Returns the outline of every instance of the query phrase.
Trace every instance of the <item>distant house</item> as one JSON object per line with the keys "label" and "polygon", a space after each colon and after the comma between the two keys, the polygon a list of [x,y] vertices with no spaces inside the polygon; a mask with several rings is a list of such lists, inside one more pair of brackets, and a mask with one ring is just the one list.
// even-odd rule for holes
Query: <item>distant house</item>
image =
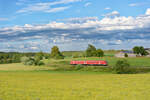
{"label": "distant house", "polygon": [[150,55],[150,48],[144,48],[144,50],[146,50]]}
{"label": "distant house", "polygon": [[115,53],[115,57],[124,58],[125,57],[125,53],[126,55],[127,53],[128,57],[136,57],[136,53],[135,55],[133,51],[122,51],[120,52],[116,54]]}
{"label": "distant house", "polygon": [[148,53],[147,57],[150,57],[150,48],[144,48],[149,54]]}

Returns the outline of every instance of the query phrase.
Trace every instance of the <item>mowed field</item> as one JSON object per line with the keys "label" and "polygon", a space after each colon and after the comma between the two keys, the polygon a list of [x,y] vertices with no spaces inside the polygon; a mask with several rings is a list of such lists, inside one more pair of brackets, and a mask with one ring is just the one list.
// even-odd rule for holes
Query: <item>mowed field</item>
{"label": "mowed field", "polygon": [[[47,65],[45,66],[26,66],[22,64],[19,63],[15,64],[1,64],[0,67],[0,100],[149,100],[150,96],[149,94],[150,92],[150,73],[142,74],[116,74],[101,72],[97,72],[75,71],[53,71],[53,68],[61,66],[69,65],[69,61],[72,60],[107,60],[109,64],[109,66],[111,66],[115,65],[116,61],[120,59],[121,58],[108,57],[105,57],[101,58],[77,58],[69,59],[69,58],[62,60],[44,60]],[[143,67],[150,67],[150,58],[144,58],[139,57],[141,58],[126,58],[130,63],[132,68],[134,66]]]}
{"label": "mowed field", "polygon": [[57,72],[45,71],[31,72],[25,71],[23,72],[0,72],[0,100],[149,100],[150,96],[149,94],[150,92],[150,74],[133,74],[127,75],[107,74],[84,72]]}

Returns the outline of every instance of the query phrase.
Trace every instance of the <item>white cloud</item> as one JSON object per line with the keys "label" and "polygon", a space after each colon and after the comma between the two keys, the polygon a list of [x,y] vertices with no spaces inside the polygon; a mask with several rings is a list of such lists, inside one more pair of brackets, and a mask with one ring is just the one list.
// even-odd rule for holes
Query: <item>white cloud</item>
{"label": "white cloud", "polygon": [[34,46],[32,47],[30,47],[30,49],[37,50],[40,48]]}
{"label": "white cloud", "polygon": [[106,17],[116,17],[120,16],[120,13],[118,11],[114,11],[110,13],[103,15]]}
{"label": "white cloud", "polygon": [[[135,17],[129,16],[127,17],[123,16],[119,16],[119,12],[115,11],[114,11],[105,15],[107,16],[100,20],[96,17],[92,17],[78,18],[71,18],[63,20],[66,22],[52,22],[48,24],[42,25],[34,25],[25,24],[24,26],[20,26],[8,27],[0,29],[0,31],[4,31],[6,32],[1,32],[0,34],[9,34],[13,33],[17,34],[17,32],[25,32],[35,30],[55,29],[74,29],[91,28],[91,27],[95,28],[95,31],[97,31],[110,30],[108,31],[117,30],[124,30],[131,29],[142,28],[146,28],[150,26],[150,16],[144,16],[149,14],[149,9],[147,9],[146,14],[142,16],[138,16],[134,18]],[[88,34],[90,33],[85,31],[84,33],[88,33]],[[111,16],[117,16],[115,17],[109,17]]]}
{"label": "white cloud", "polygon": [[86,7],[91,5],[92,3],[91,2],[87,2],[84,6]]}
{"label": "white cloud", "polygon": [[146,15],[150,15],[150,8],[148,8],[146,12]]}
{"label": "white cloud", "polygon": [[0,18],[0,21],[7,21],[9,19],[7,18]]}
{"label": "white cloud", "polygon": [[18,0],[16,3],[16,5],[20,6],[30,1],[28,0]]}
{"label": "white cloud", "polygon": [[34,12],[45,12],[49,13],[53,12],[57,11],[55,12],[62,11],[69,8],[71,6],[66,6],[53,8],[52,6],[60,4],[66,4],[76,2],[83,1],[81,0],[59,0],[61,1],[49,2],[41,3],[37,3],[29,5],[28,6],[17,11],[17,13],[21,13]]}
{"label": "white cloud", "polygon": [[142,3],[132,3],[128,5],[131,7],[141,6],[145,5],[150,4],[150,3],[144,2],[140,2]]}
{"label": "white cloud", "polygon": [[70,3],[82,1],[83,0],[61,0],[56,3],[63,4]]}
{"label": "white cloud", "polygon": [[107,7],[103,9],[107,10],[111,10],[111,8],[109,7]]}
{"label": "white cloud", "polygon": [[45,11],[46,12],[50,13],[54,12],[58,12],[63,11],[71,7],[69,6],[65,6],[67,7],[63,7],[53,8],[49,10]]}
{"label": "white cloud", "polygon": [[[130,47],[126,45],[128,44],[132,44],[131,47],[139,43],[143,43],[142,44],[146,43],[145,41],[149,41],[148,43],[150,43],[149,39],[150,39],[150,29],[149,31],[150,25],[150,21],[149,10],[148,8],[144,15],[142,15],[135,17],[130,16],[126,17],[125,16],[107,17],[107,16],[102,19],[98,19],[97,17],[74,18],[65,19],[65,21],[60,21],[48,23],[49,24],[35,25],[26,24],[23,26],[16,26],[10,27],[0,28],[0,37],[4,38],[0,38],[0,42],[1,42],[0,46],[1,50],[7,49],[5,45],[1,46],[3,40],[5,42],[9,40],[10,41],[15,41],[14,46],[10,45],[9,47],[17,47],[13,50],[20,46],[16,45],[16,41],[20,42],[21,41],[25,40],[26,41],[35,41],[31,43],[26,43],[25,47],[24,45],[25,50],[36,50],[40,50],[35,48],[36,47],[45,49],[49,51],[47,48],[51,45],[58,45],[66,50],[70,49],[72,50],[76,50],[81,48],[81,44],[85,46],[89,43],[97,44],[97,46],[100,46],[105,47],[106,45],[110,47],[111,48],[117,48],[117,45],[119,45],[118,48],[125,47],[123,46]],[[138,41],[134,43],[133,40],[138,40]],[[115,14],[120,13],[116,11],[117,13],[112,12]],[[68,46],[71,46],[72,44],[73,46],[68,48]],[[145,42],[140,42],[141,40]],[[78,47],[74,47],[77,46],[78,44]]]}
{"label": "white cloud", "polygon": [[82,17],[84,18],[78,17],[80,18],[76,17],[78,18],[71,18],[60,20],[58,18],[58,21],[64,21],[70,23],[84,23],[88,21],[94,21],[98,20],[98,17]]}
{"label": "white cloud", "polygon": [[133,3],[128,5],[131,7],[134,7],[140,5],[137,3]]}

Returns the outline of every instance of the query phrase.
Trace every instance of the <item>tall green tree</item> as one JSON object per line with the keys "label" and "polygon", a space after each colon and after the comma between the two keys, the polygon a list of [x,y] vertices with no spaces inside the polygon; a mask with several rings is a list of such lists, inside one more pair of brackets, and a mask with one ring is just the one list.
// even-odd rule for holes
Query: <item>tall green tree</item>
{"label": "tall green tree", "polygon": [[133,51],[134,53],[139,55],[140,53],[140,48],[137,46],[136,45],[133,49]]}
{"label": "tall green tree", "polygon": [[143,48],[145,47],[139,46],[135,46],[133,49],[133,51],[135,54],[143,56],[148,55],[148,52]]}
{"label": "tall green tree", "polygon": [[96,52],[97,57],[103,57],[104,55],[104,53],[102,49],[97,49]]}
{"label": "tall green tree", "polygon": [[89,57],[96,56],[96,49],[93,45],[89,44],[87,49],[86,50],[86,56]]}
{"label": "tall green tree", "polygon": [[57,46],[53,46],[53,48],[51,50],[51,55],[50,53],[51,58],[58,59],[63,59],[64,57],[61,52],[60,52],[58,47]]}

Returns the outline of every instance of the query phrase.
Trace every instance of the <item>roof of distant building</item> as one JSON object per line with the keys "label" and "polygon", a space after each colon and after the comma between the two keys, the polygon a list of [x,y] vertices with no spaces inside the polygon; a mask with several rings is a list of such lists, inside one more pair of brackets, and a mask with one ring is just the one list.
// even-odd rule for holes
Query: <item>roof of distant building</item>
{"label": "roof of distant building", "polygon": [[121,51],[121,53],[135,53],[132,51]]}
{"label": "roof of distant building", "polygon": [[144,48],[144,50],[150,50],[150,48]]}

